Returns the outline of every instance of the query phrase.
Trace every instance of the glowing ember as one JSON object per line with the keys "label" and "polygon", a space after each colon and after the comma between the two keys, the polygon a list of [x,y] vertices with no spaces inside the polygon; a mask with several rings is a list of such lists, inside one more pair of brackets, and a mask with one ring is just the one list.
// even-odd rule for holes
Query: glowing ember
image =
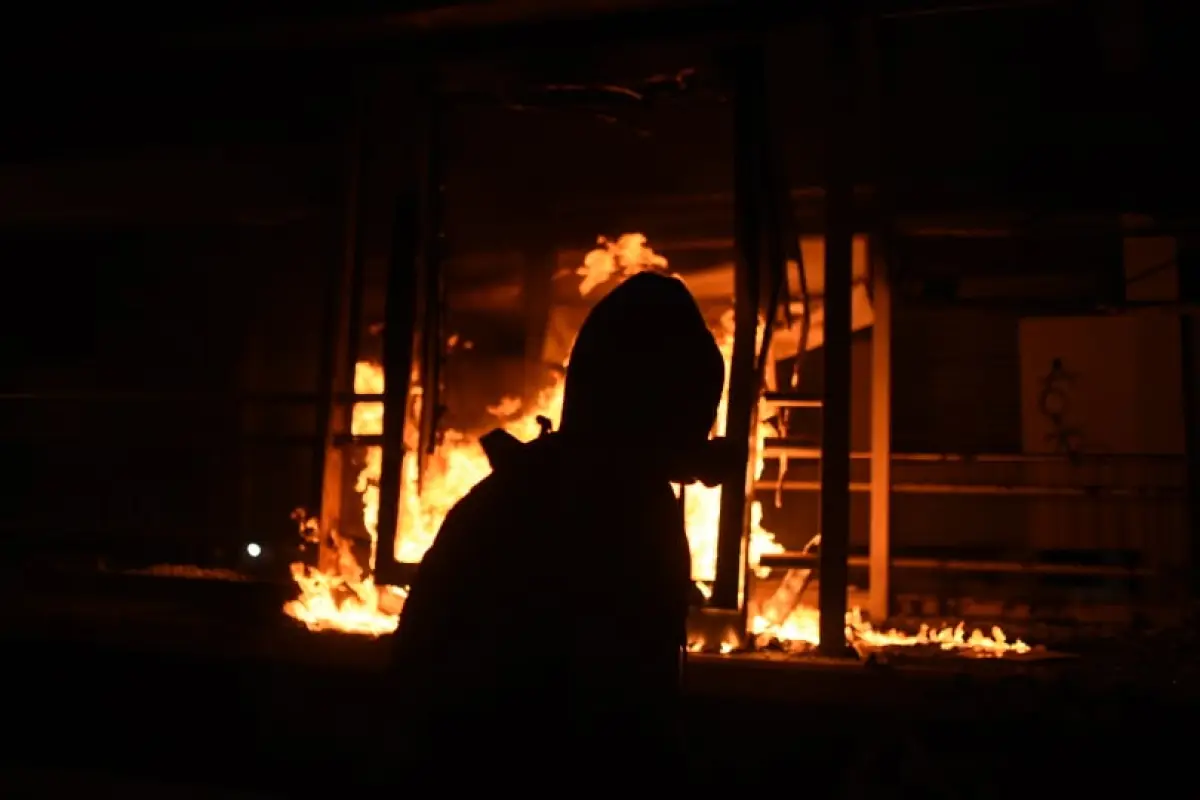
{"label": "glowing ember", "polygon": [[[327,533],[337,552],[336,567],[321,571],[295,563],[291,568],[301,596],[285,605],[284,611],[315,631],[333,630],[377,636],[395,630],[404,593],[396,589],[377,590],[372,578],[376,555],[381,447],[365,447],[363,465],[357,477],[356,490],[362,501],[362,523],[370,539],[369,563],[365,569],[354,555],[350,542],[333,530]],[[419,563],[452,506],[491,471],[487,458],[476,436],[453,430],[445,431],[441,442],[428,461],[418,490],[415,417],[419,409],[421,389],[413,389],[412,415],[405,422],[406,453],[402,467],[402,509],[394,556],[398,562]],[[668,260],[647,247],[645,235],[631,232],[612,242],[602,237],[578,269],[582,297],[604,283],[648,270],[667,271]],[[968,637],[961,626],[934,631],[924,628],[915,636],[873,630],[856,608],[846,615],[847,639],[875,646],[938,644],[945,649],[966,648],[986,653],[1025,652],[1030,648],[1022,642],[1007,643],[998,627],[990,638],[977,631]],[[687,531],[692,551],[692,573],[703,589],[715,576],[720,489],[695,485],[687,487],[684,501]],[[487,409],[504,429],[524,442],[535,438],[541,431],[536,417],[545,416],[557,427],[561,412],[563,384],[558,378],[526,409],[519,398],[506,397]],[[817,644],[818,611],[801,605],[779,626],[755,618],[751,631],[761,640]],[[761,555],[784,550],[761,524],[762,506],[756,500],[751,507],[750,562],[756,568]],[[724,433],[733,332],[732,308],[713,332],[726,362],[726,384],[719,410],[716,435]],[[382,434],[383,402],[355,403],[352,412],[353,435]],[[381,394],[385,385],[382,367],[369,361],[356,364],[355,391],[359,395]],[[320,539],[316,521],[297,512],[302,536],[313,543]],[[768,423],[759,423],[758,439],[777,434]],[[720,652],[731,652],[738,644],[732,640],[721,643]],[[764,466],[760,455],[755,466],[757,478]]]}

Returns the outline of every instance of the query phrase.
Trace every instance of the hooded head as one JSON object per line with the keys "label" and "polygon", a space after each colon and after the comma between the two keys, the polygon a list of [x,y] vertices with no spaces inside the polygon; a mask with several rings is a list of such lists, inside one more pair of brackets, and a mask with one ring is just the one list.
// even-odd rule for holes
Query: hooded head
{"label": "hooded head", "polygon": [[724,360],[691,294],[680,280],[653,273],[640,273],[623,282],[595,306],[581,327],[570,356],[564,392],[561,433],[573,439],[629,450],[646,460],[678,474],[680,464],[705,447],[717,412],[724,381]]}

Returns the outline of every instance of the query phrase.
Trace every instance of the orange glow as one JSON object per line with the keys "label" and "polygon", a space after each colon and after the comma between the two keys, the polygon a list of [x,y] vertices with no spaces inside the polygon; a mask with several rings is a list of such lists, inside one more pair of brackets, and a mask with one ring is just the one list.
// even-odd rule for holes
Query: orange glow
{"label": "orange glow", "polygon": [[[283,609],[314,631],[331,630],[380,636],[395,629],[404,594],[401,590],[378,590],[372,581],[377,537],[381,448],[367,446],[355,488],[362,501],[362,523],[370,539],[370,560],[365,569],[355,558],[349,543],[334,531],[328,533],[337,550],[336,570],[321,572],[296,563],[291,569],[301,594]],[[394,556],[399,562],[419,563],[451,507],[491,471],[488,461],[476,435],[448,429],[429,460],[418,492],[415,424],[410,416],[405,425],[406,453],[402,468],[401,515]],[[643,234],[631,233],[612,241],[600,237],[577,271],[583,297],[602,284],[646,270],[667,271],[668,260],[650,249]],[[989,638],[978,632],[966,637],[961,627],[936,631],[923,630],[915,636],[873,630],[856,608],[846,615],[847,638],[871,645],[939,644],[946,649],[962,647],[991,653],[1029,648],[1021,642],[1008,644],[997,628]],[[714,579],[721,489],[694,485],[686,488],[685,519],[692,552],[692,574],[703,588]],[[561,413],[563,384],[559,378],[525,408],[520,399],[506,396],[488,410],[503,428],[524,442],[539,435],[538,416],[548,417],[557,428]],[[787,641],[817,643],[817,610],[801,605],[780,625],[771,626],[759,617],[751,628],[755,635]],[[752,502],[748,559],[756,569],[760,556],[784,550],[762,525],[761,503]],[[730,308],[713,332],[726,362],[726,384],[719,411],[716,435],[724,432],[733,331],[733,312]],[[352,413],[352,431],[356,436],[382,433],[383,407],[381,402],[356,403]],[[380,394],[385,383],[382,367],[373,361],[356,364],[355,391],[359,394]],[[316,521],[300,517],[302,535],[316,539]],[[768,423],[759,423],[758,440],[776,433]],[[413,408],[420,406],[421,389],[413,390]],[[719,649],[729,653],[737,644],[727,640]],[[754,466],[756,478],[763,470],[761,455]]]}

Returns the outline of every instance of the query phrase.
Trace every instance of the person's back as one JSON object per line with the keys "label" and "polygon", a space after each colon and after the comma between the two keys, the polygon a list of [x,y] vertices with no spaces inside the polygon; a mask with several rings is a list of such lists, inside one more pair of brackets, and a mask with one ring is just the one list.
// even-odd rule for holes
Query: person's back
{"label": "person's back", "polygon": [[[669,735],[679,649],[683,643],[690,561],[681,515],[668,486],[662,494],[616,480],[598,463],[578,463],[554,434],[528,446],[518,463],[498,468],[455,506],[425,559],[405,609],[397,642],[402,691],[414,697],[423,744],[437,751],[470,747],[501,756],[502,751],[559,750],[558,758],[645,749]],[[630,737],[630,730],[643,733],[649,740]]]}
{"label": "person's back", "polygon": [[599,303],[580,332],[568,371],[561,431],[528,444],[505,448],[492,473],[453,508],[419,569],[396,635],[399,690],[414,700],[412,726],[428,760],[441,760],[449,749],[473,750],[468,758],[551,751],[547,758],[630,760],[644,755],[657,762],[669,756],[686,622],[690,562],[682,515],[669,483],[694,477],[687,459],[707,441],[723,382],[723,362],[692,300],[678,280],[649,275],[632,278]]}

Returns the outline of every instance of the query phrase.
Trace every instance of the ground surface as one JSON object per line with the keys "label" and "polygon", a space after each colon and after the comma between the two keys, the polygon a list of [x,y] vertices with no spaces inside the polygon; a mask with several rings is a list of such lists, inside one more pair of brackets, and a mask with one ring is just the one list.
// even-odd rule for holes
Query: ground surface
{"label": "ground surface", "polygon": [[223,787],[184,784],[97,770],[88,771],[61,767],[45,767],[7,764],[0,767],[0,796],[8,798],[62,798],[86,796],[120,798],[124,800],[193,800],[257,800],[272,797],[269,793],[245,792]]}
{"label": "ground surface", "polygon": [[[95,588],[7,598],[3,637],[9,698],[5,718],[10,744],[0,753],[0,796],[61,797],[86,787],[92,794],[117,797],[294,796],[394,789],[401,780],[390,766],[404,746],[404,727],[389,707],[403,690],[387,678],[385,644],[356,637],[310,634],[287,623],[278,612],[277,598],[251,588],[179,587],[172,581],[95,594]],[[693,658],[688,666],[690,775],[702,788],[735,779],[744,787],[845,797],[1019,797],[1044,792],[1102,793],[1190,784],[1189,729],[1200,706],[1170,672],[1136,668],[1155,657],[1147,652],[1138,660],[1109,664],[1098,657],[1057,661],[968,662],[902,655],[883,665],[833,664],[809,660]]]}

